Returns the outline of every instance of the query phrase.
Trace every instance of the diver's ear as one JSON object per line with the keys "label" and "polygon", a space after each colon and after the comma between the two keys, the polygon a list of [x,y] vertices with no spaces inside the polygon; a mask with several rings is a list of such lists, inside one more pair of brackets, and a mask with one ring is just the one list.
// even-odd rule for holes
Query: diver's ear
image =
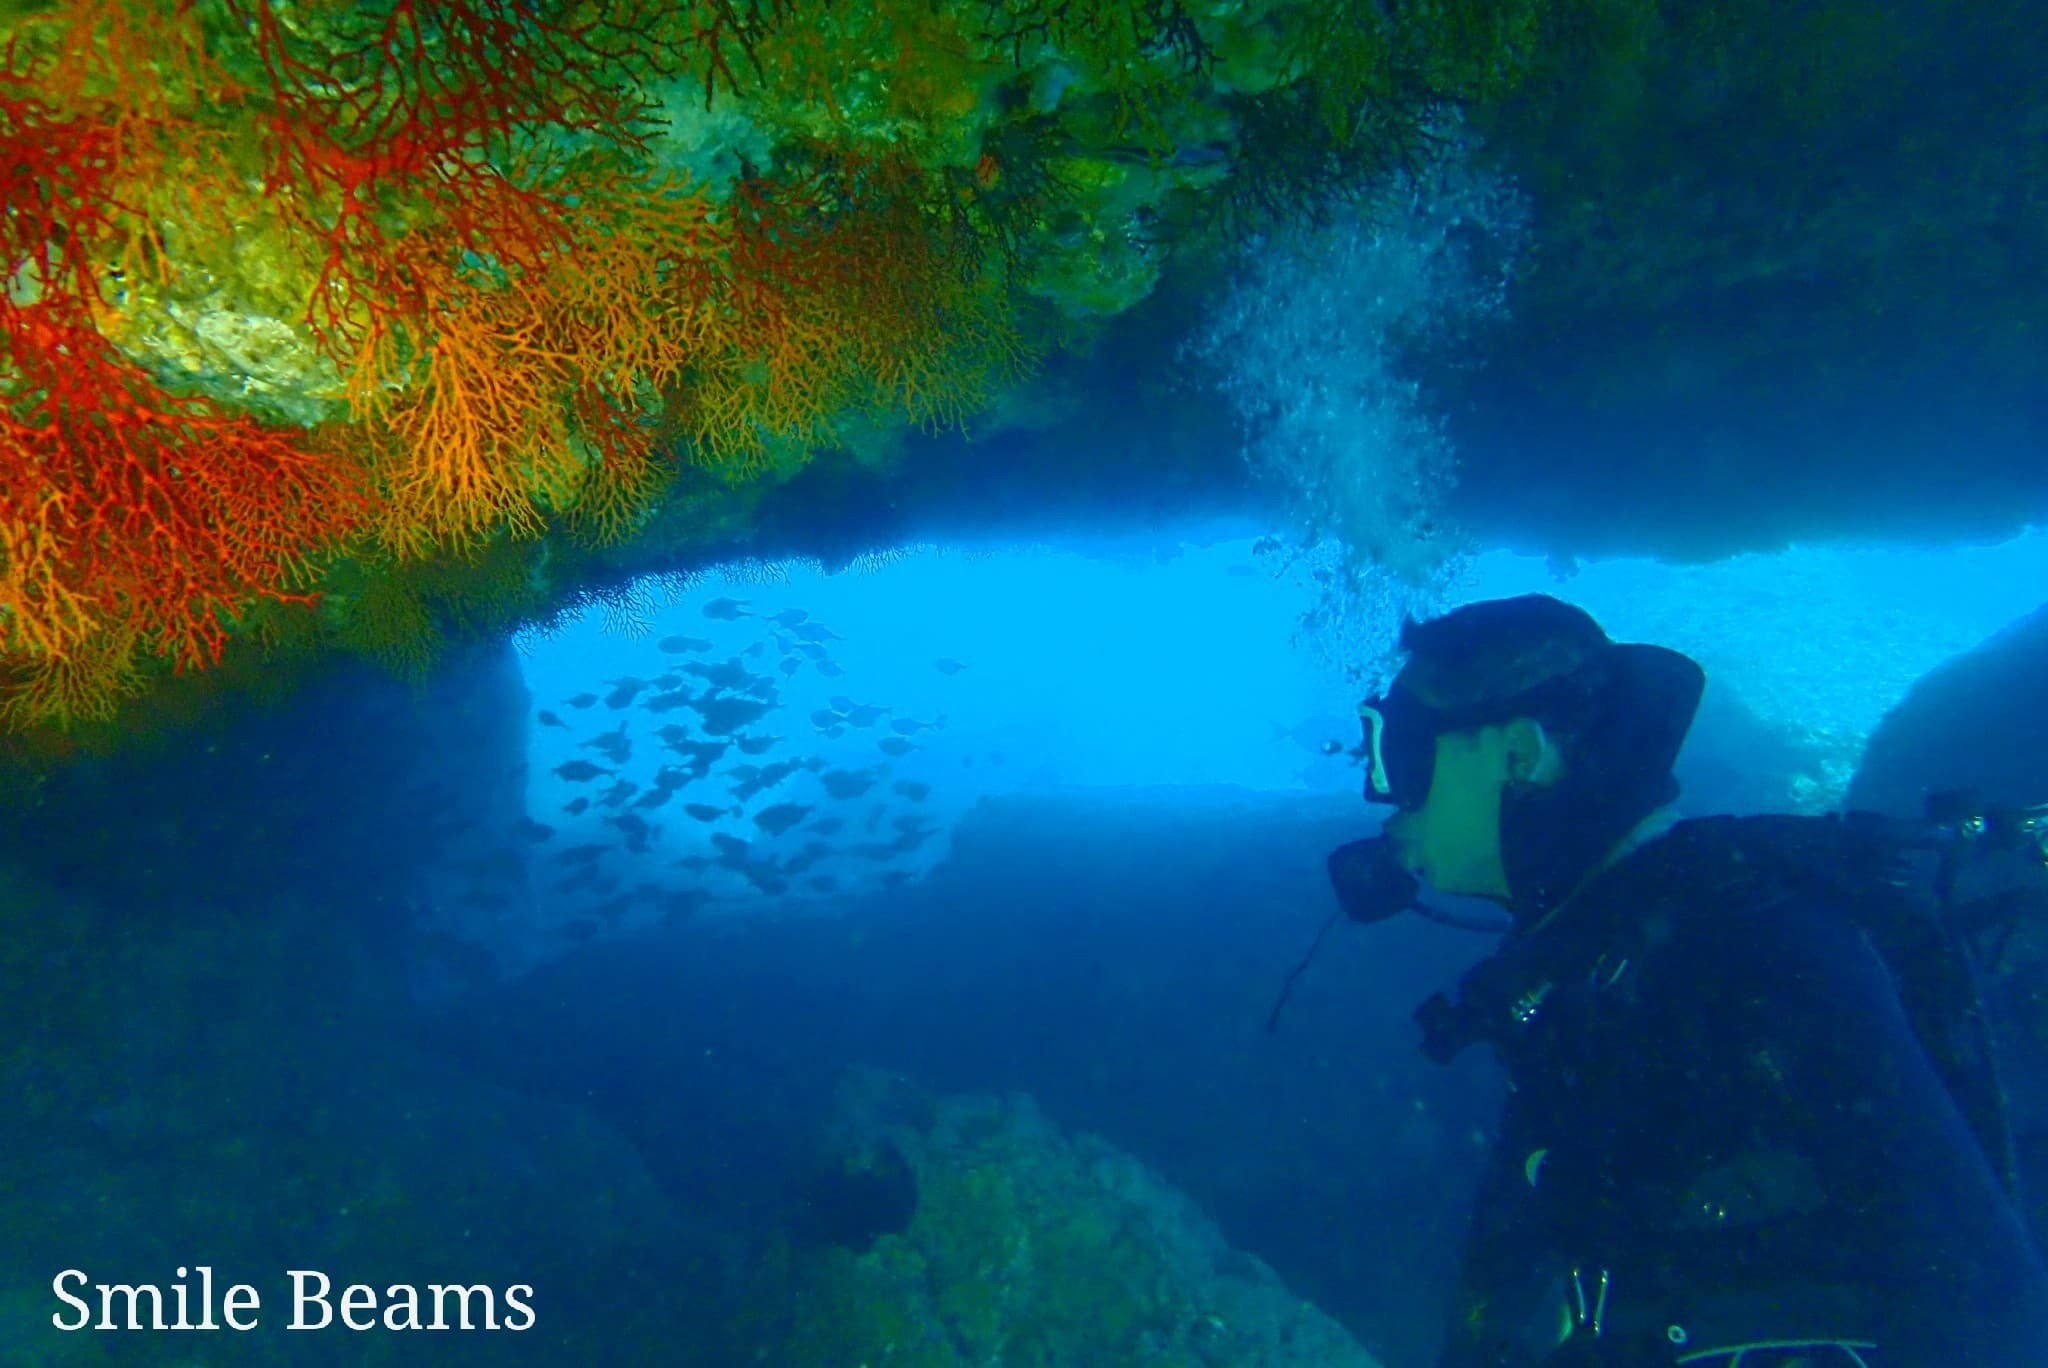
{"label": "diver's ear", "polygon": [[1525,716],[1514,719],[1504,726],[1509,779],[1548,788],[1562,776],[1564,768],[1561,748],[1537,719]]}

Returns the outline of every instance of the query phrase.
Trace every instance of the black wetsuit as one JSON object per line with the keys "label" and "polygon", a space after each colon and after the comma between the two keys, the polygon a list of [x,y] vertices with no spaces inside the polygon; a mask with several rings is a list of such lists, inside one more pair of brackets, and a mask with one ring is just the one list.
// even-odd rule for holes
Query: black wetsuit
{"label": "black wetsuit", "polygon": [[2048,1272],[2016,1212],[2002,1167],[1997,1094],[1978,1067],[1947,947],[1901,909],[1854,905],[1885,896],[1878,870],[1799,873],[1801,833],[1829,834],[1823,819],[1759,818],[1685,822],[1615,865],[1548,922],[1517,936],[1465,979],[1458,1002],[1436,998],[1420,1015],[1437,1056],[1480,1042],[1498,1051],[1513,1089],[1467,1242],[1463,1285],[1441,1361],[1445,1368],[1548,1364],[1678,1364],[1728,1368],[1741,1345],[1817,1343],[1749,1353],[1742,1368],[2032,1368],[2048,1364]]}

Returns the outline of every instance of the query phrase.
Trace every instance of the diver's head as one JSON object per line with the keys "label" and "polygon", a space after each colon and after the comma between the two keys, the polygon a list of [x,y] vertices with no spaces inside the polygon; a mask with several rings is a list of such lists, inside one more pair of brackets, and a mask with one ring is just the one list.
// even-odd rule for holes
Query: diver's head
{"label": "diver's head", "polygon": [[1385,826],[1389,852],[1405,867],[1441,892],[1499,900],[1525,922],[1551,909],[1602,863],[1645,818],[1677,796],[1671,769],[1698,705],[1705,677],[1694,660],[1663,647],[1614,643],[1585,611],[1544,595],[1473,603],[1425,623],[1407,622],[1400,638],[1408,659],[1386,694],[1361,706],[1367,799],[1398,807]]}

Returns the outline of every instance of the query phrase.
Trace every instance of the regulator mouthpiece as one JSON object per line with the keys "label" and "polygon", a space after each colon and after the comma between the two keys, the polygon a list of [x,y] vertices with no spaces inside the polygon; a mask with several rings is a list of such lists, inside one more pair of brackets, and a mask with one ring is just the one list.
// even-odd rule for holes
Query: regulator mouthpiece
{"label": "regulator mouthpiece", "polygon": [[1399,862],[1389,842],[1382,836],[1353,841],[1332,851],[1327,860],[1328,875],[1343,913],[1353,921],[1370,924],[1384,921],[1417,906],[1421,887],[1417,878]]}

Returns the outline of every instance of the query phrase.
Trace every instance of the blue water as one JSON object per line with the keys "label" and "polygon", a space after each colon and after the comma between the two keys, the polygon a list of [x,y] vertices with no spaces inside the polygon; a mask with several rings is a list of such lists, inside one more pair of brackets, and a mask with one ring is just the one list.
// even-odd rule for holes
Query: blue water
{"label": "blue water", "polygon": [[[1149,543],[922,549],[831,576],[804,565],[707,576],[670,600],[652,585],[637,631],[587,621],[459,656],[419,692],[366,673],[331,680],[270,711],[219,716],[153,750],[66,766],[15,817],[17,929],[7,948],[5,1089],[17,1104],[0,1257],[0,1343],[23,1362],[595,1362],[775,1362],[804,1326],[805,1279],[824,1266],[815,1232],[872,1219],[888,1202],[846,1196],[845,1089],[856,1065],[887,1070],[944,1115],[948,1097],[1027,1094],[1058,1147],[1089,1133],[1191,1202],[1245,1270],[1260,1263],[1389,1366],[1430,1361],[1500,1085],[1480,1058],[1443,1070],[1420,1059],[1410,1012],[1482,953],[1486,938],[1414,920],[1337,929],[1270,1031],[1273,1002],[1331,909],[1322,855],[1372,827],[1343,744],[1358,681],[1299,629],[1316,589],[1260,554],[1244,528],[1201,526]],[[2048,557],[2040,536],[1987,548],[1806,550],[1694,568],[1480,558],[1451,599],[1542,589],[1584,601],[1617,637],[1677,644],[1707,663],[1714,684],[1682,767],[1688,811],[1817,808],[1840,800],[1870,733],[1920,676],[2033,608]],[[382,1287],[441,1279],[534,1286],[534,1331],[405,1336],[282,1331],[293,1267]],[[134,1283],[204,1263],[256,1287],[276,1314],[248,1336],[57,1335],[49,1280],[67,1268]],[[601,695],[676,670],[692,695],[773,703],[726,738],[776,737],[757,757],[729,751],[661,803],[633,809],[665,764],[659,727],[704,716]],[[614,808],[562,809],[596,788],[553,773],[581,757],[641,785]],[[733,797],[733,766],[806,761],[756,796]],[[780,834],[752,820],[778,803],[810,809]],[[618,762],[582,743],[621,727],[631,752]],[[792,650],[800,625],[829,628],[817,655]],[[829,774],[867,775],[860,795],[833,798]],[[686,671],[738,662],[727,687]],[[639,812],[639,835],[602,818]]]}

